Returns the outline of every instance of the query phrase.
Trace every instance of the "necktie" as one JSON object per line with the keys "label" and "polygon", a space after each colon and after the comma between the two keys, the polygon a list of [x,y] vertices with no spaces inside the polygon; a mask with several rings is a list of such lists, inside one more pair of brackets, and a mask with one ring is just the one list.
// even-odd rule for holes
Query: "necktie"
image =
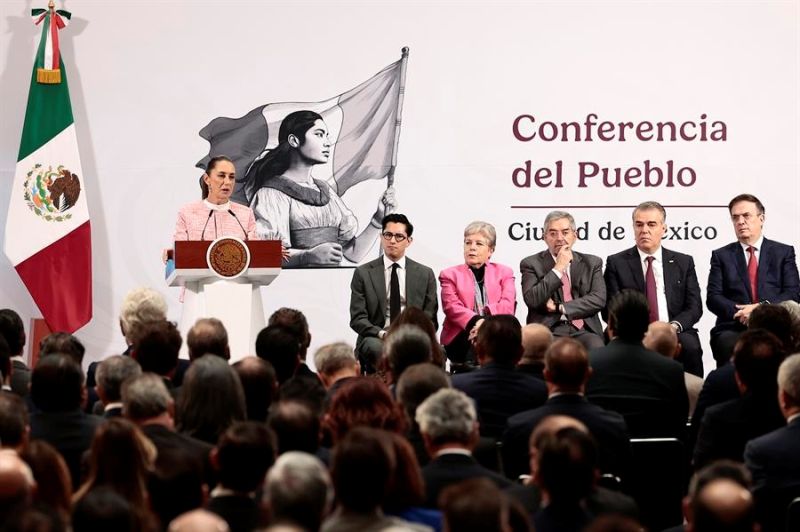
{"label": "necktie", "polygon": [[[570,279],[566,270],[565,270],[561,277],[562,284],[563,298],[564,303],[571,302],[573,298],[571,292],[571,283]],[[574,319],[570,322],[578,329],[582,329],[584,324],[584,320],[580,319]]]}
{"label": "necktie", "polygon": [[390,280],[390,295],[389,299],[390,307],[390,322],[394,321],[400,313],[401,308],[401,304],[399,280],[397,270],[399,266],[397,263],[393,263],[391,267],[392,268]]}
{"label": "necktie", "polygon": [[647,266],[645,278],[646,283],[645,290],[649,308],[649,318],[650,322],[659,321],[658,303],[656,283],[652,264],[654,260],[653,256],[646,257]]}
{"label": "necktie", "polygon": [[749,254],[748,263],[748,274],[752,298],[752,303],[756,303],[759,301],[758,296],[758,291],[757,287],[758,281],[758,276],[757,272],[758,268],[758,262],[755,253],[755,249],[753,246],[749,246],[747,250]]}

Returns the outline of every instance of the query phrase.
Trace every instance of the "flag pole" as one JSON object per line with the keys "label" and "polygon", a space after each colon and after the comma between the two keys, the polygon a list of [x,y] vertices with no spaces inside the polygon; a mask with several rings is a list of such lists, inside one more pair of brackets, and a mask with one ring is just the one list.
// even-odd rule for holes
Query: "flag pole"
{"label": "flag pole", "polygon": [[397,109],[397,115],[395,123],[395,132],[392,153],[392,159],[391,166],[387,175],[387,188],[392,187],[394,183],[394,176],[397,163],[397,157],[402,117],[402,111],[404,98],[406,75],[406,70],[409,52],[408,46],[401,49],[401,57],[400,76],[399,91]]}

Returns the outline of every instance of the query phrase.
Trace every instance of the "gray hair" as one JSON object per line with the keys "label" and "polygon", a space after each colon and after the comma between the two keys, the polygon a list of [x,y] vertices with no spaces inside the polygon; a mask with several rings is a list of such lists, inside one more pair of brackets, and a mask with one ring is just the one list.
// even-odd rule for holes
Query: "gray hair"
{"label": "gray hair", "polygon": [[490,248],[494,250],[496,243],[496,229],[492,224],[482,221],[474,221],[467,225],[464,231],[464,237],[474,234],[479,233],[486,237]]}
{"label": "gray hair", "polygon": [[97,366],[96,375],[95,375],[98,388],[102,388],[105,398],[109,403],[121,400],[121,389],[124,382],[129,379],[141,375],[142,371],[138,362],[130,357],[119,355],[115,355],[105,359]]}
{"label": "gray hair", "polygon": [[572,215],[565,211],[560,211],[557,210],[549,212],[544,221],[543,228],[544,231],[547,231],[551,223],[557,220],[566,218],[570,224],[570,228],[574,231],[576,230],[576,226],[575,221]]}
{"label": "gray hair", "polygon": [[334,493],[331,479],[326,467],[317,457],[310,454],[298,451],[289,451],[280,455],[268,472],[264,481],[263,500],[268,503],[274,518],[279,519],[285,516],[295,519],[297,512],[305,512],[314,511],[319,513],[317,518],[321,521],[333,502]]}
{"label": "gray hair", "polygon": [[666,212],[664,207],[659,203],[655,201],[647,201],[641,203],[636,207],[634,209],[632,213],[632,219],[634,218],[636,213],[643,210],[657,210],[661,213],[662,217],[662,223],[666,221]]}
{"label": "gray hair", "polygon": [[354,350],[352,346],[344,342],[336,342],[321,346],[314,354],[314,364],[317,372],[326,375],[332,375],[343,369],[354,367],[357,362],[354,354]]}
{"label": "gray hair", "polygon": [[450,387],[450,380],[447,374],[441,368],[429,363],[420,363],[408,367],[397,380],[396,393],[397,400],[405,409],[409,419],[414,420],[416,409],[425,399],[440,389]]}
{"label": "gray hair", "polygon": [[432,350],[432,344],[429,335],[418,326],[413,324],[404,324],[399,326],[386,337],[383,347],[383,354],[393,372],[397,372],[401,364],[404,370],[408,362],[417,363],[431,360]]}
{"label": "gray hair", "polygon": [[780,365],[778,373],[778,383],[780,390],[790,397],[794,406],[800,406],[800,353],[795,353],[785,359]]}
{"label": "gray hair", "polygon": [[158,416],[168,411],[169,406],[173,400],[161,377],[152,373],[144,373],[126,382],[122,389],[123,412],[126,417],[132,420],[142,420]]}
{"label": "gray hair", "polygon": [[158,321],[166,320],[167,308],[166,302],[160,293],[150,288],[141,287],[132,290],[125,296],[121,308],[119,317],[124,334],[129,344],[135,343],[139,330],[143,324]]}
{"label": "gray hair", "polygon": [[800,323],[800,303],[793,300],[786,300],[777,304],[783,307],[788,311],[791,316],[793,323]]}
{"label": "gray hair", "polygon": [[472,435],[477,419],[476,410],[472,400],[460,390],[445,388],[437,391],[423,401],[417,409],[415,417],[422,433],[427,435],[436,444],[451,442],[467,443]]}

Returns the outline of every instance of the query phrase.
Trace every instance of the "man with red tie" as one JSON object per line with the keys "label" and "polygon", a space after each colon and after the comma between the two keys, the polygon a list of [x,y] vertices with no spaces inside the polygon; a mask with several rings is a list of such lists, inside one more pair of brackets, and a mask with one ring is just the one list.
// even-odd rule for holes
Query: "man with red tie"
{"label": "man with red tie", "polygon": [[544,223],[544,239],[548,249],[521,260],[522,288],[523,297],[528,308],[527,323],[541,323],[550,328],[554,336],[565,336],[572,337],[583,344],[587,350],[603,346],[602,325],[598,316],[599,311],[604,308],[606,300],[606,289],[602,276],[602,260],[597,256],[575,252],[572,247],[577,238],[574,218],[568,213],[561,210],[548,213]]}
{"label": "man with red tie", "polygon": [[737,241],[712,252],[707,292],[707,306],[717,317],[717,322],[711,333],[711,348],[718,366],[726,363],[740,334],[745,330],[750,314],[755,307],[761,304],[778,303],[787,300],[800,301],[800,281],[793,247],[764,238],[762,232],[765,219],[765,208],[758,198],[749,194],[741,194],[732,199],[728,206]]}
{"label": "man with red tie", "polygon": [[701,295],[693,260],[691,256],[663,248],[660,243],[666,232],[666,211],[662,205],[651,200],[636,206],[632,215],[635,246],[607,258],[605,277],[608,301],[622,289],[633,289],[641,292],[647,297],[650,322],[659,321],[669,322],[675,330],[682,348],[678,361],[682,363],[686,372],[703,377],[702,350],[697,331],[694,327],[703,313]]}

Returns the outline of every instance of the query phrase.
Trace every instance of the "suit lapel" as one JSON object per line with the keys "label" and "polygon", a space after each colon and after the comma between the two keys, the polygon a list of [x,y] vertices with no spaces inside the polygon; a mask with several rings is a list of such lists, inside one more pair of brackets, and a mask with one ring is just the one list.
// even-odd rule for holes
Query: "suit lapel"
{"label": "suit lapel", "polygon": [[387,293],[386,295],[385,277],[383,267],[383,259],[381,258],[373,262],[370,271],[370,278],[372,282],[374,291],[377,295],[380,306],[381,315],[386,315]]}
{"label": "suit lapel", "polygon": [[419,287],[420,283],[419,278],[419,269],[417,264],[406,256],[406,278],[405,282],[406,300],[406,307],[412,306],[422,308],[422,299],[419,295]]}
{"label": "suit lapel", "polygon": [[678,291],[680,280],[680,273],[678,265],[675,260],[674,253],[662,247],[662,265],[664,281],[664,287],[668,311],[670,318],[673,314],[672,309],[676,306],[673,301]]}
{"label": "suit lapel", "polygon": [[772,243],[765,238],[762,241],[762,245],[759,254],[759,259],[757,273],[757,288],[759,294],[763,294],[766,291],[764,285],[770,271],[772,259]]}
{"label": "suit lapel", "polygon": [[573,260],[569,268],[570,278],[570,282],[572,293],[572,297],[575,298],[580,297],[580,286],[582,281],[585,277],[586,266],[580,254],[573,252]]}
{"label": "suit lapel", "polygon": [[645,282],[639,255],[636,246],[627,251],[626,257],[632,278],[636,284],[637,289],[642,292],[645,292]]}
{"label": "suit lapel", "polygon": [[[731,251],[733,254],[733,258],[736,269],[741,279],[747,293],[752,301],[752,291],[751,293],[749,278],[747,270],[747,264],[745,260],[745,256],[742,248],[739,242],[732,243]],[[760,266],[758,270],[761,270]]]}

